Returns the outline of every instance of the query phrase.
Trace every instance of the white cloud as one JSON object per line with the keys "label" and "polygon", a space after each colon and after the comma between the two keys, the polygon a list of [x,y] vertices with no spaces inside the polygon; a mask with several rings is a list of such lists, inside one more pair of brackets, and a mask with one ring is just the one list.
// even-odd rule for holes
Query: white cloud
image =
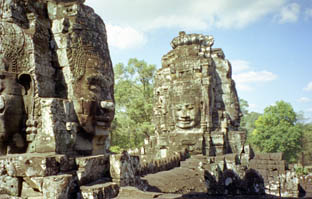
{"label": "white cloud", "polygon": [[109,24],[106,25],[106,26],[108,38],[108,42],[110,46],[121,49],[126,49],[133,48],[144,45],[146,42],[146,38],[143,32],[141,32],[133,28],[128,26],[128,27],[117,26]]}
{"label": "white cloud", "polygon": [[307,108],[307,112],[312,112],[312,108],[308,109]]}
{"label": "white cloud", "polygon": [[101,17],[107,22],[124,26],[130,26],[145,31],[153,29],[166,27],[177,28],[194,31],[217,27],[222,28],[242,28],[250,24],[255,22],[268,15],[274,15],[279,12],[282,7],[286,5],[287,0],[252,0],[237,0],[233,1],[227,0],[195,0],[184,0],[182,3],[181,0],[157,0],[159,1],[135,0],[131,1],[127,0],[119,0],[115,1],[109,0],[87,0],[85,4],[92,6]]}
{"label": "white cloud", "polygon": [[233,79],[235,80],[237,89],[239,90],[248,91],[252,91],[253,89],[254,83],[264,83],[272,81],[276,79],[278,75],[276,75],[271,72],[264,70],[260,71],[256,71],[251,67],[249,62],[244,60],[234,60],[230,62],[232,62],[233,74]]}
{"label": "white cloud", "polygon": [[308,85],[303,89],[306,91],[312,91],[312,81],[308,83]]}
{"label": "white cloud", "polygon": [[194,16],[189,17],[187,16],[181,16],[174,15],[170,16],[160,16],[154,19],[146,28],[149,29],[154,29],[166,27],[166,28],[175,27],[179,27],[185,30],[189,30],[194,29],[199,30],[203,30],[208,28],[208,25],[205,20],[198,18],[197,18]]}
{"label": "white cloud", "polygon": [[238,73],[244,71],[245,71],[250,68],[249,64],[250,63],[244,60],[233,60],[231,61],[232,67],[233,74],[234,73]]}
{"label": "white cloud", "polygon": [[306,103],[311,101],[311,99],[306,97],[302,97],[297,100],[297,101],[302,103]]}
{"label": "white cloud", "polygon": [[280,12],[278,16],[277,15],[278,22],[282,24],[287,23],[292,23],[297,21],[300,13],[300,5],[296,3],[292,3],[283,7]]}
{"label": "white cloud", "polygon": [[265,71],[265,70],[263,71],[249,71],[241,73],[234,75],[236,80],[241,83],[249,83],[262,82],[266,82],[274,80],[277,76],[271,72]]}
{"label": "white cloud", "polygon": [[309,18],[312,18],[312,8],[309,8],[305,10],[305,17],[308,21]]}

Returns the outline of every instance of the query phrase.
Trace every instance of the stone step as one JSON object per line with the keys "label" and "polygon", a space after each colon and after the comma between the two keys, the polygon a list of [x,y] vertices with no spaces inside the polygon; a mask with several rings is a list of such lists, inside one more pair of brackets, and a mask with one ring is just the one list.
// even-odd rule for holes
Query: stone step
{"label": "stone step", "polygon": [[98,199],[113,198],[117,196],[119,192],[120,186],[113,182],[105,182],[103,183],[94,184],[82,186],[80,187],[81,193],[83,199],[96,198]]}

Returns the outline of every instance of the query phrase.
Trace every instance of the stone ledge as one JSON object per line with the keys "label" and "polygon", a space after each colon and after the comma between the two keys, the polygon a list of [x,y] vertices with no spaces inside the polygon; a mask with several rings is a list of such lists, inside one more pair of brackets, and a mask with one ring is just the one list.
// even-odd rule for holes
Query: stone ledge
{"label": "stone ledge", "polygon": [[10,155],[0,157],[0,173],[6,173],[10,176],[15,177],[41,177],[55,175],[61,171],[65,172],[75,168],[73,159],[69,158],[64,155],[48,154],[16,154]]}
{"label": "stone ledge", "polygon": [[119,187],[116,183],[110,182],[107,183],[97,184],[89,186],[88,185],[82,186],[80,187],[82,196],[82,198],[86,199],[95,198],[112,198],[117,196],[119,192]]}

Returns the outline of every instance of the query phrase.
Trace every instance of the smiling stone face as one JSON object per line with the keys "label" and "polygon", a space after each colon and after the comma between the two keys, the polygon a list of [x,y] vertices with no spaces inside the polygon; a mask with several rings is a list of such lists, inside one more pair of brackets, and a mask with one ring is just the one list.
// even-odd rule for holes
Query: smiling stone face
{"label": "smiling stone face", "polygon": [[105,73],[105,61],[100,58],[95,56],[86,57],[86,61],[83,69],[84,73],[74,82],[73,87],[74,92],[72,97],[74,102],[74,106],[78,117],[79,122],[82,128],[88,133],[95,134],[99,133],[98,129],[108,129],[114,117],[114,104],[112,88],[113,86],[113,78]]}
{"label": "smiling stone face", "polygon": [[183,88],[188,86],[186,85],[181,86],[177,87],[177,91],[174,95],[173,108],[173,112],[175,123],[176,130],[177,129],[185,130],[189,131],[195,128],[199,128],[200,127],[201,115],[201,110],[200,101],[197,90],[196,88],[191,89]]}
{"label": "smiling stone face", "polygon": [[200,115],[200,111],[198,106],[193,102],[184,103],[176,104],[175,108],[176,126],[177,128],[184,129],[189,129],[194,127],[198,124]]}

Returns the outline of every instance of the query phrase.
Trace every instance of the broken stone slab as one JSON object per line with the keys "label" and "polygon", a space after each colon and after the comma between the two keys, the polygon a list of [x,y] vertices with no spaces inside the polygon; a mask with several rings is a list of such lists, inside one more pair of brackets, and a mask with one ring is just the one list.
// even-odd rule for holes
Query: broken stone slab
{"label": "broken stone slab", "polygon": [[140,171],[140,160],[138,156],[132,156],[130,155],[126,152],[125,152],[121,154],[115,154],[110,156],[110,174],[113,180],[114,181],[120,183],[121,186],[125,186],[134,185],[138,183],[139,183],[138,175]]}
{"label": "broken stone slab", "polygon": [[22,189],[21,196],[25,198],[32,198],[36,197],[40,198],[39,197],[43,198],[43,194],[37,189],[33,189],[29,184],[24,181],[22,185]]}
{"label": "broken stone slab", "polygon": [[254,159],[261,160],[270,160],[270,154],[268,153],[256,153]]}
{"label": "broken stone slab", "polygon": [[63,155],[49,154],[38,154],[32,153],[34,154],[19,154],[13,155],[15,154],[0,157],[0,173],[6,173],[10,176],[17,177],[41,177],[55,175],[60,171],[64,172],[69,171],[75,168],[75,163],[72,158],[67,157]]}
{"label": "broken stone slab", "polygon": [[66,174],[65,175],[61,175],[45,177],[43,180],[43,198],[57,198],[68,199],[73,198],[76,193],[77,195],[77,188],[78,190],[77,183],[77,178],[72,176],[74,175]]}
{"label": "broken stone slab", "polygon": [[182,161],[186,159],[186,154],[183,152],[179,152],[181,153],[177,153],[169,154],[166,158],[156,159],[152,158],[155,156],[151,155],[143,155],[139,156],[140,160],[139,170],[139,174],[137,174],[141,176],[144,175],[151,173],[155,173],[161,171],[169,170],[173,168],[177,167],[180,165],[180,161]]}
{"label": "broken stone slab", "polygon": [[72,111],[66,109],[73,109],[68,101],[63,99],[51,98],[45,98],[40,100],[41,107],[42,121],[41,133],[36,136],[35,152],[42,153],[55,152],[61,154],[68,154],[73,153],[76,136],[74,131],[67,130],[66,125],[67,120],[69,119],[66,113]]}
{"label": "broken stone slab", "polygon": [[30,187],[35,190],[39,190],[37,191],[42,192],[43,181],[43,177],[25,177],[23,178],[24,182],[22,183],[25,183]]}
{"label": "broken stone slab", "polygon": [[232,152],[235,153],[239,154],[243,152],[245,143],[246,141],[246,132],[244,131],[229,131],[228,136],[229,142],[231,149]]}
{"label": "broken stone slab", "polygon": [[4,156],[0,157],[0,165],[2,165],[2,170],[4,170],[9,175],[15,177],[39,177],[53,175],[57,174],[59,171],[59,166],[55,157],[56,156],[44,154],[22,154],[24,155],[18,154],[20,155],[12,155]]}
{"label": "broken stone slab", "polygon": [[110,167],[109,164],[109,156],[107,155],[95,155],[97,156],[78,157],[76,158],[76,162],[78,169],[76,172],[77,174],[79,185],[84,185],[92,182],[102,178],[106,177]]}
{"label": "broken stone slab", "polygon": [[147,175],[142,178],[144,182],[145,188],[148,191],[157,192],[186,194],[192,192],[198,192],[203,193],[201,192],[207,193],[208,190],[206,184],[204,176],[204,171],[201,172],[197,170],[196,171],[191,169],[184,168],[178,167],[180,168],[175,168],[169,171],[165,171]]}
{"label": "broken stone slab", "polygon": [[225,154],[224,157],[226,164],[230,164],[234,165],[239,164],[239,158],[238,154]]}
{"label": "broken stone slab", "polygon": [[[5,194],[0,194],[0,198],[3,199],[24,199],[21,197],[16,197]],[[30,199],[42,199],[40,198],[27,198]]]}
{"label": "broken stone slab", "polygon": [[192,157],[185,160],[186,161],[181,161],[180,164],[181,167],[192,169],[204,169],[207,164],[208,164],[208,160],[206,156],[200,155],[192,155],[194,156],[190,156]]}
{"label": "broken stone slab", "polygon": [[283,160],[283,153],[282,152],[278,152],[276,153],[269,153],[270,157],[270,160],[275,160],[279,161]]}
{"label": "broken stone slab", "polygon": [[152,199],[156,198],[165,199],[180,199],[185,198],[180,194],[168,194],[153,192],[144,192],[134,187],[130,187],[128,186],[126,187],[121,187],[118,196],[115,198],[118,199],[139,199],[137,198],[144,199]]}
{"label": "broken stone slab", "polygon": [[6,175],[1,175],[0,178],[0,197],[1,199],[1,194],[7,194],[13,196],[19,196],[19,193],[21,189],[22,184],[22,180],[21,178],[13,177]]}
{"label": "broken stone slab", "polygon": [[113,198],[117,196],[119,192],[119,187],[116,183],[110,182],[106,183],[91,185],[85,185],[80,187],[81,193],[83,199],[100,199],[109,198]]}

